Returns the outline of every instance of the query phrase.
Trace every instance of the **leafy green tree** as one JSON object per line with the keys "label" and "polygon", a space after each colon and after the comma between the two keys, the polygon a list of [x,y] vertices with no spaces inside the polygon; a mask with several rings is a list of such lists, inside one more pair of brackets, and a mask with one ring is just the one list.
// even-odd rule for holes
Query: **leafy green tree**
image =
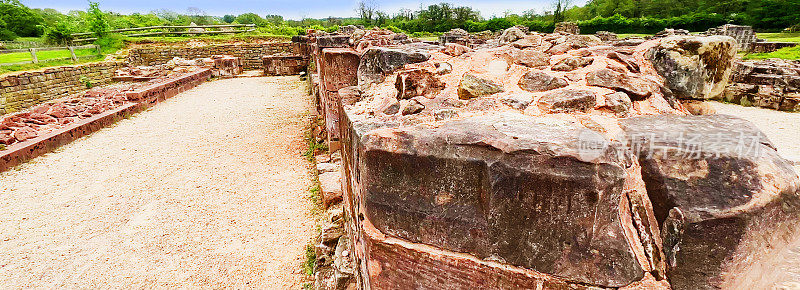
{"label": "leafy green tree", "polygon": [[0,18],[5,24],[5,28],[18,36],[31,37],[41,36],[44,31],[44,19],[32,10],[15,0],[2,0],[0,3]]}
{"label": "leafy green tree", "polygon": [[73,27],[67,22],[59,22],[53,26],[48,29],[45,35],[48,42],[55,44],[63,44],[67,43],[73,39],[71,35],[74,31]]}
{"label": "leafy green tree", "polygon": [[97,2],[89,1],[89,7],[87,11],[87,21],[89,26],[89,30],[98,38],[101,38],[107,36],[110,29],[110,26],[107,20],[106,14],[101,11]]}
{"label": "leafy green tree", "polygon": [[238,23],[243,24],[254,24],[258,26],[264,26],[266,23],[266,21],[258,15],[254,13],[246,13],[240,15],[236,17],[235,21]]}
{"label": "leafy green tree", "polygon": [[1,18],[0,20],[0,40],[5,41],[9,41],[13,40],[18,36],[11,31],[6,28],[6,24]]}
{"label": "leafy green tree", "polygon": [[264,20],[274,25],[280,25],[284,24],[284,20],[283,16],[277,15],[266,15],[264,18]]}
{"label": "leafy green tree", "polygon": [[236,16],[232,15],[224,15],[222,19],[222,21],[229,24],[234,22],[236,18]]}

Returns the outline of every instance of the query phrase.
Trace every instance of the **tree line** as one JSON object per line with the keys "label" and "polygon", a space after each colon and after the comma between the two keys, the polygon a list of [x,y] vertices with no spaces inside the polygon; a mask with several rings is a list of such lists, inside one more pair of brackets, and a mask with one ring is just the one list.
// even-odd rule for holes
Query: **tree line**
{"label": "tree line", "polygon": [[800,0],[593,0],[582,6],[573,5],[572,0],[553,0],[549,8],[538,10],[531,9],[521,13],[507,13],[485,17],[471,7],[444,3],[425,6],[416,10],[404,9],[390,13],[382,10],[372,1],[360,1],[355,8],[356,17],[346,18],[339,17],[293,20],[277,15],[260,15],[252,12],[238,15],[210,16],[199,8],[189,7],[184,14],[166,10],[160,10],[126,15],[109,11],[102,11],[97,3],[91,1],[87,10],[78,10],[62,13],[53,9],[32,9],[15,0],[0,0],[0,40],[12,40],[18,37],[44,37],[52,42],[64,42],[70,40],[71,33],[92,31],[99,35],[112,29],[170,25],[187,25],[194,23],[199,25],[232,23],[241,24],[256,24],[259,33],[286,35],[302,34],[309,28],[333,31],[343,25],[361,25],[367,27],[380,27],[410,34],[439,33],[458,28],[473,32],[502,30],[515,25],[527,26],[534,31],[551,32],[558,21],[576,21],[586,34],[601,30],[623,33],[653,33],[666,28],[680,28],[692,31],[700,31],[727,23],[750,25],[761,31],[777,31],[800,24]]}

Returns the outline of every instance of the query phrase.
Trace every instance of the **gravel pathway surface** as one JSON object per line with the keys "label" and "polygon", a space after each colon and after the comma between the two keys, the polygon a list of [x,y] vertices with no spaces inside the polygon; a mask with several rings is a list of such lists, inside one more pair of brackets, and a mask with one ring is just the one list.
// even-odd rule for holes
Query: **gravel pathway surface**
{"label": "gravel pathway surface", "polygon": [[[791,113],[754,107],[746,107],[738,105],[715,102],[710,102],[711,106],[721,114],[726,114],[736,116],[748,120],[753,123],[766,134],[769,139],[774,143],[777,148],[779,153],[791,161],[800,162],[800,113]],[[800,173],[800,164],[796,164],[795,170]]]}
{"label": "gravel pathway surface", "polygon": [[0,284],[4,288],[36,287],[97,288],[135,288],[146,287],[299,289],[305,279],[301,269],[305,246],[312,238],[314,224],[306,194],[311,184],[308,163],[301,155],[304,146],[303,133],[312,105],[297,77],[260,78],[216,80],[181,94],[152,108],[0,175]]}

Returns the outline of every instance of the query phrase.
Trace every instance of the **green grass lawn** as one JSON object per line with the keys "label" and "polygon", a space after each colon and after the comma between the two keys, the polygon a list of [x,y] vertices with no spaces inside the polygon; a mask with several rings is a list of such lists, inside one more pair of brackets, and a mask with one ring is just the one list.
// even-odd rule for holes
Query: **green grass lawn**
{"label": "green grass lawn", "polygon": [[[11,72],[20,71],[34,70],[49,67],[70,65],[75,64],[70,60],[53,60],[55,61],[41,62],[37,64],[29,63],[31,64],[12,65],[0,66],[0,75]],[[103,61],[105,57],[100,55],[95,57],[90,57],[79,59],[79,63],[85,63]]]}
{"label": "green grass lawn", "polygon": [[649,34],[617,34],[618,38],[623,39],[623,38],[632,37],[640,37],[645,38],[653,35]]}
{"label": "green grass lawn", "polygon": [[251,32],[249,33],[232,34],[210,35],[178,36],[161,36],[139,37],[131,37],[123,36],[122,38],[125,42],[136,43],[158,42],[163,43],[175,43],[186,42],[192,40],[201,40],[225,42],[230,41],[240,41],[263,40],[272,40],[283,41],[290,40],[292,36],[268,34],[255,32]]}
{"label": "green grass lawn", "polygon": [[757,33],[757,37],[768,41],[775,42],[793,42],[800,43],[800,33]]}
{"label": "green grass lawn", "polygon": [[[16,53],[12,53],[0,54],[0,64],[5,63],[14,63],[27,61],[31,61],[33,56],[28,52],[20,52]],[[37,57],[40,62],[46,61],[51,59],[66,58],[71,57],[69,50],[57,50],[55,51],[37,51]],[[96,55],[97,53],[96,49],[78,49],[74,51],[77,57]]]}
{"label": "green grass lawn", "polygon": [[778,50],[774,52],[768,53],[762,53],[746,54],[742,57],[745,59],[761,59],[778,58],[790,60],[796,60],[800,59],[800,46],[795,47],[789,47]]}

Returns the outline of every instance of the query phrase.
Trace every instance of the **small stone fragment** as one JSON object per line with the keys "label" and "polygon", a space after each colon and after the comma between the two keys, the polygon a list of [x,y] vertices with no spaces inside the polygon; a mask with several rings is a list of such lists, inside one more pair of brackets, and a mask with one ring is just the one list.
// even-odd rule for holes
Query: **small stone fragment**
{"label": "small stone fragment", "polygon": [[564,89],[551,92],[543,96],[538,100],[539,106],[542,110],[552,113],[587,112],[595,107],[596,101],[596,96],[594,91],[570,89]]}
{"label": "small stone fragment", "polygon": [[495,84],[494,82],[476,77],[470,74],[466,74],[462,79],[459,85],[458,94],[460,99],[464,100],[486,96],[505,91],[504,90],[501,85]]}
{"label": "small stone fragment", "polygon": [[424,110],[426,106],[422,105],[418,100],[412,99],[408,101],[408,103],[403,107],[401,115],[407,115],[416,114]]}
{"label": "small stone fragment", "polygon": [[644,99],[652,94],[652,92],[658,90],[658,85],[637,77],[631,77],[626,74],[621,73],[608,69],[600,69],[587,74],[586,78],[588,85],[603,87],[623,91],[631,95],[635,96],[637,100]]}
{"label": "small stone fragment", "polygon": [[513,108],[520,110],[524,110],[534,99],[529,95],[514,94],[512,95],[506,95],[500,98],[500,101],[507,105],[511,106]]}
{"label": "small stone fragment", "polygon": [[456,111],[452,109],[441,109],[434,112],[434,116],[435,120],[439,121],[451,119],[457,117],[458,115],[457,111]]}
{"label": "small stone fragment", "polygon": [[593,63],[593,58],[579,57],[568,57],[558,62],[557,64],[553,66],[552,70],[559,71],[570,71],[587,66]]}
{"label": "small stone fragment", "polygon": [[433,98],[437,94],[445,88],[445,84],[438,79],[432,72],[422,69],[410,69],[412,70],[403,71],[398,74],[395,84],[395,87],[398,92],[397,99],[408,99],[419,96],[424,96],[429,98]]}
{"label": "small stone fragment", "polygon": [[448,74],[452,72],[452,65],[448,63],[444,62],[442,63],[437,63],[435,64],[436,70],[436,74],[439,75],[443,75]]}
{"label": "small stone fragment", "polygon": [[461,55],[472,51],[472,49],[466,46],[460,44],[454,43],[447,43],[446,45],[445,43],[445,48],[444,53],[453,56],[459,56]]}
{"label": "small stone fragment", "polygon": [[621,117],[626,117],[628,114],[632,104],[631,100],[627,94],[623,92],[616,92],[605,96],[606,101],[604,105],[616,113]]}
{"label": "small stone fragment", "polygon": [[550,56],[546,53],[529,48],[520,51],[514,52],[513,55],[514,63],[532,68],[545,67],[550,65]]}
{"label": "small stone fragment", "polygon": [[568,81],[562,78],[555,77],[541,71],[530,71],[521,77],[518,84],[523,90],[530,92],[541,92],[560,88],[568,86]]}
{"label": "small stone fragment", "polygon": [[526,33],[519,28],[517,27],[512,27],[507,29],[506,29],[500,37],[499,41],[503,45],[511,43],[524,38],[526,37]]}
{"label": "small stone fragment", "polygon": [[17,141],[21,142],[35,137],[38,135],[37,131],[29,127],[21,127],[13,132],[13,136]]}

